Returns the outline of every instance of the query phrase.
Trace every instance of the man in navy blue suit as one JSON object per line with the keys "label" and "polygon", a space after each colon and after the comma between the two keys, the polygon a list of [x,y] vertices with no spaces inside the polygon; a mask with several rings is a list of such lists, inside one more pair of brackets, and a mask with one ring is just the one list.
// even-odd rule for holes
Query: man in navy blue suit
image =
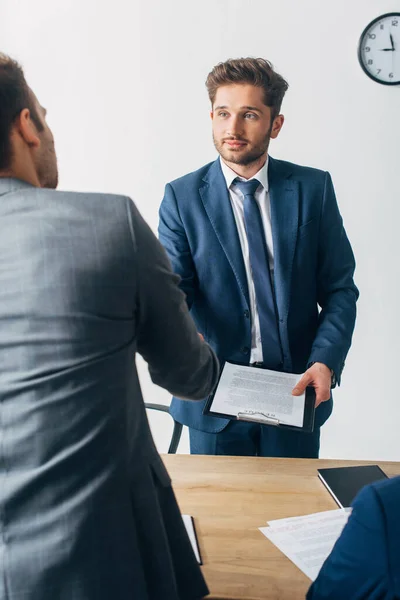
{"label": "man in navy blue suit", "polygon": [[181,276],[181,287],[199,331],[216,352],[221,362],[228,361],[245,365],[251,364],[284,372],[305,373],[292,393],[299,396],[308,384],[315,387],[317,408],[314,433],[308,433],[203,415],[204,403],[189,403],[173,397],[170,411],[177,421],[189,426],[191,452],[201,454],[248,455],[296,457],[318,457],[321,426],[332,411],[331,387],[339,382],[354,328],[358,293],[353,281],[355,262],[342,222],[329,173],[274,159],[268,155],[269,142],[278,136],[285,119],[279,110],[288,85],[267,60],[248,58],[232,60],[217,65],[208,76],[206,83],[210,99],[214,144],[220,156],[217,160],[167,185],[160,209],[159,237],[169,256],[174,270]]}
{"label": "man in navy blue suit", "polygon": [[393,600],[400,597],[400,476],[367,486],[358,495],[353,505],[353,510],[348,522],[307,595],[307,600]]}

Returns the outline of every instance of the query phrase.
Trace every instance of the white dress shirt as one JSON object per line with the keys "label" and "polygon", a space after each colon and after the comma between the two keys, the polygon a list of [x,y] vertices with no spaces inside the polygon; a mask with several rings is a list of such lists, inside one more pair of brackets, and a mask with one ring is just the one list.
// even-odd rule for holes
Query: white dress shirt
{"label": "white dress shirt", "polygon": [[[235,178],[245,181],[247,180],[240,177],[220,159],[221,167],[226,183],[228,190],[240,241],[247,278],[250,302],[251,326],[251,331],[252,339],[251,346],[250,363],[263,361],[260,326],[256,300],[255,290],[250,263],[249,249],[245,226],[244,213],[244,196],[233,182]],[[274,260],[269,190],[268,183],[268,157],[265,165],[250,179],[257,179],[260,183],[255,193],[255,197],[260,209],[267,247],[270,271],[273,279]]]}

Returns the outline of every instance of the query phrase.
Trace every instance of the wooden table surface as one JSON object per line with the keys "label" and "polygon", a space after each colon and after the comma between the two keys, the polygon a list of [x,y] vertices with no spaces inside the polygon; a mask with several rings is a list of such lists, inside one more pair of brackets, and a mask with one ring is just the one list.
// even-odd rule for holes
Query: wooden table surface
{"label": "wooden table surface", "polygon": [[[164,462],[171,476],[175,492],[182,512],[194,517],[203,563],[203,572],[210,590],[209,599],[284,600],[303,599],[311,581],[259,531],[269,520],[301,515],[338,508],[336,504],[317,476],[317,468],[371,464],[375,462],[328,460],[321,460],[181,455],[163,455]],[[388,476],[400,475],[400,463],[376,461]]]}

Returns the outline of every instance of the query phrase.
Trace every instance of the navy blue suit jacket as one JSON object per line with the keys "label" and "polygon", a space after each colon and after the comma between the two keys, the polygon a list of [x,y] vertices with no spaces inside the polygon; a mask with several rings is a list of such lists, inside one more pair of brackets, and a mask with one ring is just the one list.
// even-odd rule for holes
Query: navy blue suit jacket
{"label": "navy blue suit jacket", "polygon": [[392,600],[400,598],[400,476],[365,487],[357,497],[353,505],[353,511],[346,526],[307,595],[307,600]]}
{"label": "navy blue suit jacket", "polygon": [[[353,282],[355,263],[338,208],[330,175],[325,172],[270,158],[268,172],[274,254],[274,281],[285,372],[303,373],[309,363],[319,361],[333,369],[339,381],[351,340],[355,321],[358,291]],[[160,209],[159,238],[169,255],[174,271],[181,276],[181,288],[186,294],[189,307],[198,329],[215,351],[221,362],[226,360],[242,364],[249,364],[251,344],[251,324],[248,288],[240,243],[228,191],[219,160],[211,163],[167,185]],[[218,432],[226,426],[229,420],[202,415],[204,403],[190,403],[173,398],[170,412],[179,422],[203,431]],[[317,408],[316,425],[321,425],[332,411],[331,399]]]}

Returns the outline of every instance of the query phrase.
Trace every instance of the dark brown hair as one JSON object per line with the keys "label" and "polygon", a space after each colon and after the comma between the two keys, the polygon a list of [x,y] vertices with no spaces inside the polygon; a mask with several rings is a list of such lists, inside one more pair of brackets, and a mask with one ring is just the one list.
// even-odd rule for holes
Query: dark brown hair
{"label": "dark brown hair", "polygon": [[34,104],[31,92],[26,82],[22,68],[15,60],[4,54],[0,53],[0,171],[9,168],[12,159],[10,135],[12,126],[15,120],[25,107],[30,110],[32,120],[39,131],[43,130],[43,127]]}
{"label": "dark brown hair", "polygon": [[250,58],[231,59],[216,65],[209,74],[206,81],[206,85],[211,103],[213,106],[218,88],[225,85],[234,84],[250,84],[254,86],[262,88],[264,92],[264,103],[271,108],[273,119],[279,114],[283,98],[288,87],[288,84],[282,76],[275,72],[271,63],[263,58]]}

